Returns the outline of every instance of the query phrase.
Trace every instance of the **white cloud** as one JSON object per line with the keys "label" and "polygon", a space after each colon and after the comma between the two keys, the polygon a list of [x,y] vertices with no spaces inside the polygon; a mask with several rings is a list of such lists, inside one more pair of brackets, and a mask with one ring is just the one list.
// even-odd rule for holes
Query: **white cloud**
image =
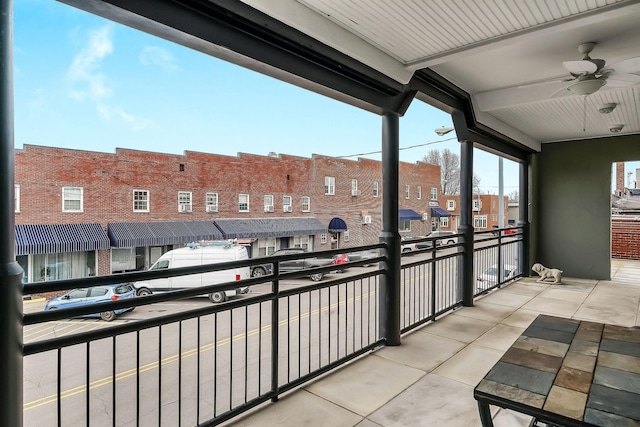
{"label": "white cloud", "polygon": [[155,125],[153,121],[149,119],[137,117],[127,113],[119,107],[111,107],[105,104],[99,103],[97,109],[100,117],[107,121],[119,120],[130,126],[133,131],[140,131]]}
{"label": "white cloud", "polygon": [[88,98],[96,100],[110,95],[112,91],[108,84],[108,79],[106,75],[100,71],[101,62],[109,55],[113,52],[113,44],[111,38],[111,26],[107,25],[91,33],[88,41],[86,45],[74,58],[68,70],[67,75],[71,82],[77,86],[71,91],[69,95],[76,100],[82,101]]}
{"label": "white cloud", "polygon": [[145,46],[139,57],[141,64],[146,65],[157,66],[168,72],[172,72],[180,68],[175,64],[175,60],[171,52],[156,46]]}

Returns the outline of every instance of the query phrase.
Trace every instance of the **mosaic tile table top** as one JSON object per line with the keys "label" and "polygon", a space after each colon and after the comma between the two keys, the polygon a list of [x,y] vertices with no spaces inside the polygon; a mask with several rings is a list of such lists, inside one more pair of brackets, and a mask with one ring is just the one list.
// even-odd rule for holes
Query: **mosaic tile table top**
{"label": "mosaic tile table top", "polygon": [[523,333],[475,388],[474,396],[478,402],[483,425],[492,426],[488,405],[495,405],[531,415],[541,420],[567,426],[640,426],[640,329],[549,316],[540,314]]}

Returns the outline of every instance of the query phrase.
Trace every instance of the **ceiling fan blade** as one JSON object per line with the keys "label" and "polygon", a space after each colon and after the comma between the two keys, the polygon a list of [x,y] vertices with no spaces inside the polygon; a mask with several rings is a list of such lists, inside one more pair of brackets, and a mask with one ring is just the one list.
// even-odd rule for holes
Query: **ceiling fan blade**
{"label": "ceiling fan blade", "polygon": [[550,98],[558,98],[572,95],[572,94],[568,89],[568,87],[564,87],[552,93],[549,97]]}
{"label": "ceiling fan blade", "polygon": [[591,74],[595,73],[598,69],[598,65],[591,61],[587,60],[578,60],[576,61],[565,61],[562,63],[563,67],[571,73],[575,75],[580,75]]}
{"label": "ceiling fan blade", "polygon": [[608,67],[612,69],[617,73],[640,73],[640,57],[632,57],[634,58],[629,58],[625,60],[620,61]]}
{"label": "ceiling fan blade", "polygon": [[625,87],[633,85],[640,83],[640,76],[635,74],[621,73],[616,72],[607,76],[606,81],[607,79],[607,87]]}

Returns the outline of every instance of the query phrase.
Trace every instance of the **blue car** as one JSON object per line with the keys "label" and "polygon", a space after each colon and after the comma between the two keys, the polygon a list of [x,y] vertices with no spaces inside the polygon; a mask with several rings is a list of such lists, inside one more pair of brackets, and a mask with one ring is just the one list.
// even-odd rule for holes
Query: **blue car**
{"label": "blue car", "polygon": [[[51,299],[46,305],[44,310],[52,310],[60,308],[68,308],[96,304],[123,299],[134,298],[136,295],[136,291],[133,285],[128,284],[115,284],[85,288],[75,289],[59,297]],[[134,307],[105,311],[99,313],[84,315],[87,317],[99,317],[105,321],[112,321],[118,315],[127,311],[132,311]]]}

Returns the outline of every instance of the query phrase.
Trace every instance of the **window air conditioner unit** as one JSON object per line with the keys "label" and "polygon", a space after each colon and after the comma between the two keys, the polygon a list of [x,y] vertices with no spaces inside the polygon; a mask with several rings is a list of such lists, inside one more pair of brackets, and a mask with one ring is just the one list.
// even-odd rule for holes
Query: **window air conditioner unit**
{"label": "window air conditioner unit", "polygon": [[190,212],[191,210],[190,206],[188,205],[182,204],[184,205],[179,205],[179,212]]}
{"label": "window air conditioner unit", "polygon": [[359,196],[361,195],[361,191],[359,190],[352,190],[352,196]]}
{"label": "window air conditioner unit", "polygon": [[364,215],[362,218],[362,224],[371,224],[372,220],[372,219],[371,215]]}
{"label": "window air conditioner unit", "polygon": [[274,212],[274,206],[272,205],[265,205],[264,210],[266,212]]}
{"label": "window air conditioner unit", "polygon": [[215,212],[217,210],[215,205],[207,205],[206,208],[206,212]]}
{"label": "window air conditioner unit", "polygon": [[283,207],[283,211],[286,212],[292,212],[292,206],[290,205],[284,205]]}
{"label": "window air conditioner unit", "polygon": [[422,219],[423,221],[427,221],[428,219],[428,213],[426,212],[422,214]]}

